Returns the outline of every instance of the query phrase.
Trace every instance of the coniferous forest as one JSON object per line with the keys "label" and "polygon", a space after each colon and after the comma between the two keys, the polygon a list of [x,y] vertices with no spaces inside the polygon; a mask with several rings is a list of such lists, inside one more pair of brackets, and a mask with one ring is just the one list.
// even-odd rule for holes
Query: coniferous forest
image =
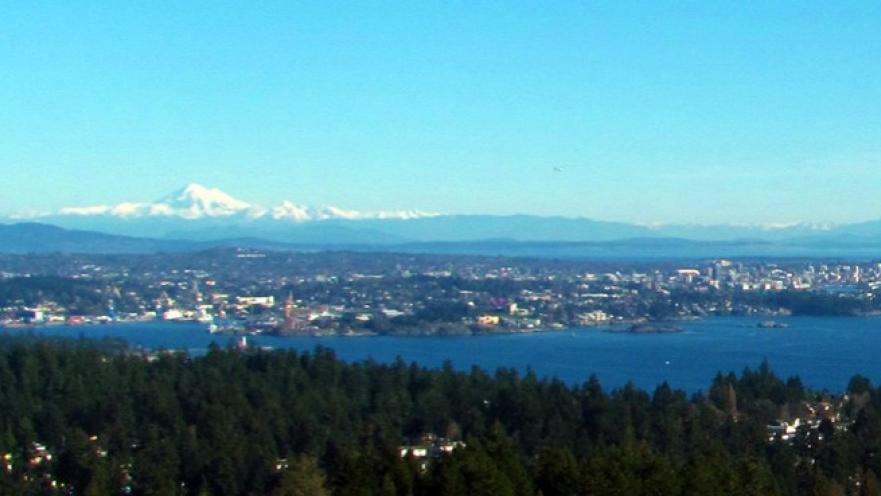
{"label": "coniferous forest", "polygon": [[[449,364],[435,371],[406,363],[342,363],[326,348],[307,353],[212,348],[202,357],[171,353],[148,355],[131,351],[117,342],[0,338],[0,494],[277,495],[520,495],[880,495],[881,487],[881,392],[860,376],[853,377],[842,396],[810,391],[797,378],[779,379],[765,363],[752,370],[709,378],[706,392],[689,395],[661,384],[652,392],[629,386],[608,391],[595,377],[575,386],[510,370],[460,372]],[[814,415],[785,435],[768,429],[775,420],[802,418]],[[423,452],[412,448],[429,443],[435,447]]]}

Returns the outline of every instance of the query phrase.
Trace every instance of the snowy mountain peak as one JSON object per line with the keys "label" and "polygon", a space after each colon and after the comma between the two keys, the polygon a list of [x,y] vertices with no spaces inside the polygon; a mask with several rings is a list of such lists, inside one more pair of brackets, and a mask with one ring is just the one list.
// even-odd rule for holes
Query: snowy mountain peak
{"label": "snowy mountain peak", "polygon": [[279,205],[271,209],[270,214],[273,219],[278,220],[307,221],[312,219],[313,215],[312,211],[309,207],[298,205],[286,200]]}
{"label": "snowy mountain peak", "polygon": [[249,206],[247,203],[237,199],[217,188],[209,188],[196,183],[191,183],[167,195],[156,203],[164,203],[172,205],[183,203],[191,204],[194,203],[209,204],[214,203],[230,205]]}
{"label": "snowy mountain peak", "polygon": [[193,183],[188,185],[173,193],[159,200],[155,205],[166,205],[180,216],[185,218],[220,217],[238,214],[252,209],[252,204],[239,200],[216,188],[207,188],[201,185]]}

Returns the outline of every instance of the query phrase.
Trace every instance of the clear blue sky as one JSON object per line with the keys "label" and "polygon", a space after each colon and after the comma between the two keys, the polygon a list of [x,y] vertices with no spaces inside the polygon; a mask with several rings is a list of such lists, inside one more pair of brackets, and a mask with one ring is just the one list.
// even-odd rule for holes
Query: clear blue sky
{"label": "clear blue sky", "polygon": [[0,160],[3,184],[0,212],[49,209],[65,206],[153,200],[191,181],[217,187],[245,200],[268,205],[284,200],[365,210],[409,208],[452,213],[529,213],[643,222],[758,223],[798,221],[840,222],[881,217],[881,2],[485,2],[158,2],[72,2],[7,2],[0,24]]}

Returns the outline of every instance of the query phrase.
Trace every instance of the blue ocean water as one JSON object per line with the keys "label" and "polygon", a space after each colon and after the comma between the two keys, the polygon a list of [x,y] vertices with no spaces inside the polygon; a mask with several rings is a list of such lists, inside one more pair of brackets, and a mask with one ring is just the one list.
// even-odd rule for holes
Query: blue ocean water
{"label": "blue ocean water", "polygon": [[[713,376],[719,371],[740,373],[745,367],[757,368],[765,358],[777,374],[783,377],[798,375],[810,388],[843,391],[852,375],[860,373],[881,384],[881,318],[842,318],[792,317],[777,320],[790,326],[784,329],[758,329],[759,318],[721,317],[680,323],[683,333],[642,335],[606,332],[601,328],[490,336],[434,337],[248,337],[250,344],[310,351],[319,345],[333,349],[342,360],[352,361],[370,358],[385,363],[400,357],[428,367],[439,367],[448,359],[459,369],[468,370],[475,364],[490,372],[500,367],[531,368],[542,377],[554,376],[572,384],[579,384],[595,372],[606,388],[620,387],[631,381],[639,387],[651,390],[664,380],[674,387],[692,392],[707,389]],[[33,332],[39,335],[55,335],[122,338],[134,345],[153,349],[164,348],[185,349],[201,354],[211,342],[226,346],[231,337],[207,334],[204,326],[182,323],[149,322],[69,327],[63,326],[4,330],[10,334]]]}

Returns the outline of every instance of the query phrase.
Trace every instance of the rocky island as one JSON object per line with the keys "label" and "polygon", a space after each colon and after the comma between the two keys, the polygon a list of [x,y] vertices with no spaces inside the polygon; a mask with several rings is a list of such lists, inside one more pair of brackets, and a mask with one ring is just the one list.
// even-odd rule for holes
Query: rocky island
{"label": "rocky island", "polygon": [[645,323],[636,323],[624,329],[614,329],[609,332],[613,332],[637,334],[666,334],[683,332],[681,328],[671,324],[661,323]]}

